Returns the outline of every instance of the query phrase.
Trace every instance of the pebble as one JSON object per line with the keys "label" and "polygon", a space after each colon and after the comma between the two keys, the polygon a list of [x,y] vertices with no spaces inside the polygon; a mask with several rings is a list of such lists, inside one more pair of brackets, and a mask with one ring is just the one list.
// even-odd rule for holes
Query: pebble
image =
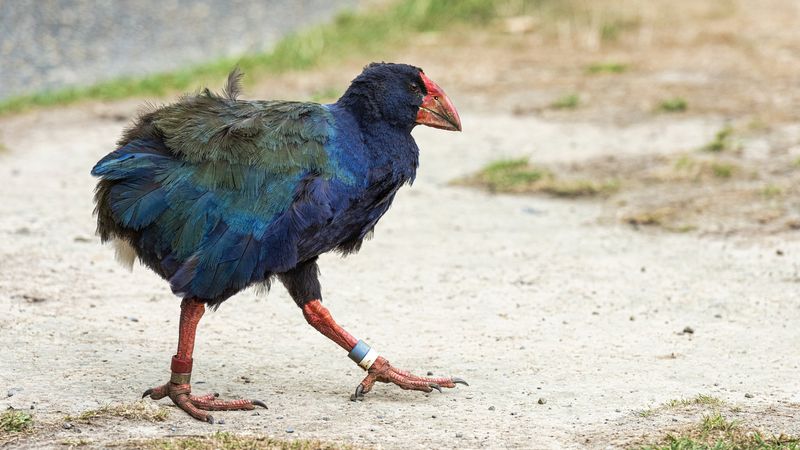
{"label": "pebble", "polygon": [[538,404],[543,405],[547,403],[547,400],[544,398],[539,398],[537,402]]}
{"label": "pebble", "polygon": [[71,423],[67,422],[66,422],[62,424],[62,428],[68,430],[73,428],[73,425]]}
{"label": "pebble", "polygon": [[7,397],[11,397],[18,393],[22,391],[22,389],[21,388],[13,387],[7,390]]}
{"label": "pebble", "polygon": [[437,416],[435,415],[430,415],[432,416],[430,417],[435,419]]}
{"label": "pebble", "polygon": [[427,374],[427,376],[431,376],[435,374],[431,371],[428,371]]}
{"label": "pebble", "polygon": [[286,433],[294,433],[294,429],[291,427],[285,429]]}
{"label": "pebble", "polygon": [[220,419],[215,422],[220,425],[221,425],[225,424],[225,420],[224,419]]}
{"label": "pebble", "polygon": [[488,409],[489,411],[493,411],[495,410],[495,406],[489,406]]}
{"label": "pebble", "polygon": [[463,436],[463,434],[461,433],[456,433],[455,436],[457,438],[462,438]]}
{"label": "pebble", "polygon": [[687,326],[683,329],[683,333],[688,334],[692,334],[695,332],[693,328],[689,326]]}
{"label": "pebble", "polygon": [[754,397],[753,394],[747,393],[744,394],[745,398],[752,398]]}

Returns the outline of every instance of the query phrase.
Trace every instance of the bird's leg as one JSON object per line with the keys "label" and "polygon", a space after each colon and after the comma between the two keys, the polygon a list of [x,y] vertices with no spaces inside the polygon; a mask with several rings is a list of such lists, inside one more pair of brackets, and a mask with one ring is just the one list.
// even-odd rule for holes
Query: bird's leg
{"label": "bird's leg", "polygon": [[214,423],[214,418],[205,411],[218,410],[252,410],[256,406],[267,407],[264,403],[258,400],[235,400],[225,401],[216,399],[217,393],[197,396],[191,395],[191,386],[190,381],[193,361],[192,356],[197,326],[205,310],[205,303],[191,299],[183,299],[181,306],[178,346],[176,354],[172,358],[171,369],[172,373],[169,383],[145,391],[142,397],[150,396],[153,400],[157,400],[168,396],[174,404],[196,419]]}
{"label": "bird's leg", "polygon": [[423,377],[395,368],[384,358],[362,341],[355,338],[335,322],[330,313],[318,300],[313,300],[302,305],[303,313],[308,323],[324,335],[349,352],[349,357],[355,361],[360,367],[367,371],[367,375],[357,388],[350,400],[358,400],[371,390],[375,382],[394,383],[403,389],[430,392],[435,389],[441,392],[441,387],[452,388],[457,384],[468,385],[463,379],[455,377],[443,378]]}

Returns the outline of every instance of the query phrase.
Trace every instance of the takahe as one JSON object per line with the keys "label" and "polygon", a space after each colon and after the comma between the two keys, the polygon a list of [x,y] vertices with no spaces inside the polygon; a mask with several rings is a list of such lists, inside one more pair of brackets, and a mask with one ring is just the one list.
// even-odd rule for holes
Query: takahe
{"label": "takahe", "polygon": [[100,178],[95,197],[98,232],[103,242],[113,241],[120,255],[140,261],[170,283],[172,291],[182,298],[177,353],[172,357],[170,382],[144,392],[154,400],[169,396],[176,405],[197,419],[214,422],[207,410],[251,409],[265,404],[257,400],[218,400],[215,395],[192,396],[190,381],[196,327],[207,305],[214,309],[231,296],[253,284],[268,284],[277,276],[301,309],[308,323],[344,349],[368,373],[351,398],[360,399],[378,381],[425,392],[466,382],[462,379],[422,377],[397,369],[365,343],[338,326],[322,303],[317,257],[332,250],[347,254],[357,251],[391,204],[398,189],[415,178],[419,151],[411,132],[418,123],[447,130],[462,130],[458,113],[442,89],[419,68],[403,64],[373,63],[366,67],[337,102],[325,105],[307,102],[238,100],[240,73],[233,71],[222,96],[206,90],[141,115],[119,140],[117,149],[100,160],[90,172]]}

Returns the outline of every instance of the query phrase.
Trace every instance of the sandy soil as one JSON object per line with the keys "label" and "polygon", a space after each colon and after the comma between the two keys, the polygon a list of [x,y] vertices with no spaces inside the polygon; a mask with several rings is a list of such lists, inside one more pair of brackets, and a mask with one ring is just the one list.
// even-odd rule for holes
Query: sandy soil
{"label": "sandy soil", "polygon": [[[437,77],[461,107],[465,132],[457,134],[425,129],[414,131],[422,150],[418,182],[403,190],[362,251],[353,257],[324,256],[321,262],[326,303],[340,323],[378,349],[396,365],[416,372],[463,376],[471,386],[425,395],[380,384],[363,403],[347,399],[363,375],[341,350],[311,329],[280,285],[267,296],[247,291],[202,319],[195,359],[195,390],[264,399],[269,411],[216,413],[225,423],[212,426],[195,422],[174,408],[162,423],[106,418],[62,429],[63,418],[105,405],[136,401],[144,389],[165,381],[175,343],[179,302],[161,280],[141,267],[127,273],[94,235],[91,165],[109,151],[137,101],[39,112],[0,120],[6,152],[0,156],[0,177],[3,181],[0,209],[0,391],[0,408],[35,409],[36,433],[6,439],[8,447],[49,447],[79,439],[98,448],[131,439],[229,431],[291,439],[312,438],[383,448],[616,448],[663,436],[664,429],[695,421],[698,412],[661,407],[667,401],[704,394],[713,396],[769,434],[800,434],[800,393],[797,387],[800,340],[800,237],[796,231],[726,236],[639,230],[603,218],[609,206],[594,202],[489,194],[448,184],[500,157],[531,156],[538,161],[579,162],[609,154],[638,155],[669,154],[703,146],[729,118],[714,111],[666,117],[656,114],[610,120],[602,109],[569,113],[521,113],[484,102],[485,94],[454,78],[451,85]],[[445,73],[430,55],[428,74]],[[312,78],[297,77],[294,86],[315,85]],[[339,79],[330,71],[315,80]]]}

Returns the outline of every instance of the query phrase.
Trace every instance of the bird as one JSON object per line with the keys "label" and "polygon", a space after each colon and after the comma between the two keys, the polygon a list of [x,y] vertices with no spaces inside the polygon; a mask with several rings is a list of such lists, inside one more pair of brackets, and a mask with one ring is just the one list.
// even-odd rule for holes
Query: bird
{"label": "bird", "polygon": [[392,203],[399,188],[414,181],[419,163],[419,149],[411,133],[418,124],[450,131],[462,131],[460,116],[446,93],[417,66],[382,62],[367,65],[336,102],[330,104],[277,100],[245,100],[240,98],[242,73],[237,67],[230,73],[221,94],[205,88],[171,103],[142,112],[122,134],[115,150],[98,161],[90,173],[99,178],[94,196],[97,231],[103,243],[113,243],[119,258],[131,267],[136,260],[163,278],[181,301],[177,350],[171,360],[169,382],[146,390],[142,396],[157,400],[167,397],[178,407],[197,420],[215,423],[210,411],[251,409],[268,406],[261,400],[221,400],[216,394],[194,395],[191,389],[192,358],[198,325],[207,308],[215,309],[235,294],[251,286],[269,287],[276,280],[282,283],[311,326],[342,348],[367,373],[350,398],[361,401],[377,382],[392,383],[403,389],[429,392],[468,384],[462,378],[419,376],[397,368],[364,341],[356,338],[338,325],[323,303],[317,258],[326,252],[356,253]]}

